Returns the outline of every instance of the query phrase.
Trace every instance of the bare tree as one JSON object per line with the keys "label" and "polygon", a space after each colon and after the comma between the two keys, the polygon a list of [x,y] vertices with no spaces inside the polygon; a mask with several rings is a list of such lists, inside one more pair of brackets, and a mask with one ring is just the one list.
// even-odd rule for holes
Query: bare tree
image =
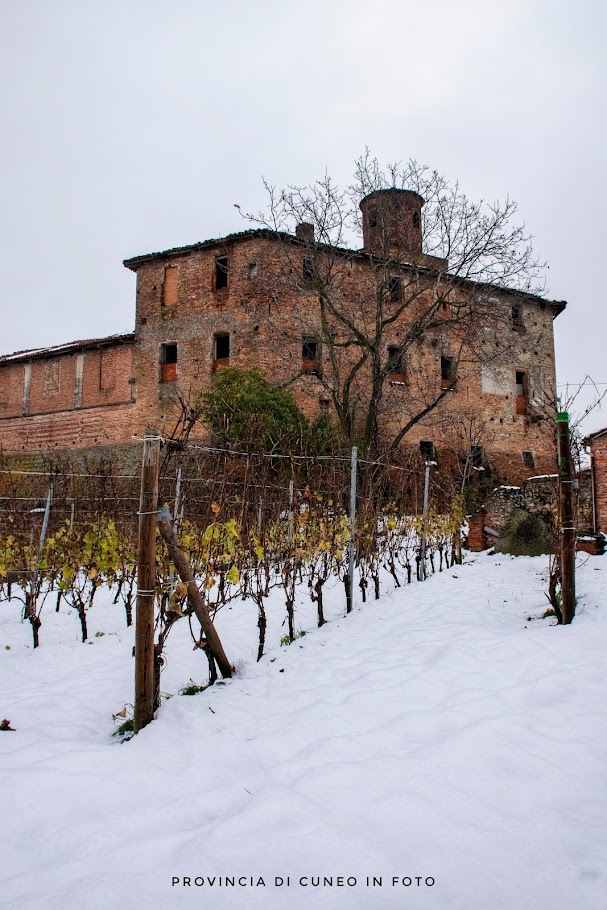
{"label": "bare tree", "polygon": [[[509,198],[499,203],[471,202],[459,187],[415,160],[382,168],[368,151],[356,162],[353,184],[340,190],[328,175],[308,187],[292,186],[279,190],[265,182],[269,208],[257,214],[243,214],[250,222],[269,229],[283,241],[285,291],[293,282],[309,295],[293,334],[308,340],[308,371],[314,372],[332,406],[345,439],[374,454],[394,452],[416,424],[431,414],[456,387],[460,375],[482,363],[490,367],[505,363],[510,352],[499,327],[511,322],[514,294],[537,295],[545,289],[541,278],[544,266],[535,255],[525,227],[514,223],[518,206]],[[399,421],[389,419],[397,398]],[[361,232],[364,237],[364,248],[352,248]],[[301,245],[304,249],[303,272],[301,266]],[[441,370],[437,377],[436,364],[439,357]]]}

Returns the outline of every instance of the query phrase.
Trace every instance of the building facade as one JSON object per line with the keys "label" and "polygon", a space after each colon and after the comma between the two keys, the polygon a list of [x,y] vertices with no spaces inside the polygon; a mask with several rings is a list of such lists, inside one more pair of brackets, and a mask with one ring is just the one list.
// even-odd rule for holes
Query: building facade
{"label": "building facade", "polygon": [[[359,250],[335,249],[316,241],[312,225],[300,224],[293,235],[267,230],[251,230],[183,247],[134,257],[123,263],[137,275],[135,328],[133,333],[0,356],[0,439],[3,450],[11,453],[98,447],[128,442],[150,425],[169,433],[177,420],[180,398],[190,400],[207,387],[216,371],[226,366],[259,367],[271,381],[289,386],[308,417],[335,412],[329,380],[335,352],[326,349],[319,303],[330,274],[332,299],[364,321],[365,309],[399,312],[378,340],[387,373],[380,413],[381,426],[396,433],[426,401],[441,399],[422,421],[414,422],[401,443],[405,446],[453,447],[457,427],[467,425],[471,462],[492,466],[500,479],[517,479],[554,470],[553,424],[545,417],[555,393],[553,321],[566,304],[483,284],[484,299],[492,302],[474,345],[462,335],[459,315],[479,288],[455,279],[444,294],[445,261],[423,253],[420,215],[423,199],[412,192],[393,190],[373,194],[361,203],[364,246]],[[414,344],[410,326],[441,292],[441,318],[427,323]],[[363,369],[356,381],[360,387],[371,379]]]}
{"label": "building facade", "polygon": [[591,451],[591,471],[593,486],[594,528],[594,533],[602,533],[607,535],[607,427],[588,436],[585,441]]}

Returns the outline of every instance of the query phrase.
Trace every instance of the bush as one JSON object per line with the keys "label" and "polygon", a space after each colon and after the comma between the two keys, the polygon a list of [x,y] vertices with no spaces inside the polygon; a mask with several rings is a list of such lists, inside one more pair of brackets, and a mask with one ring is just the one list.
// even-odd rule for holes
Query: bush
{"label": "bush", "polygon": [[246,370],[229,367],[217,371],[208,393],[204,393],[201,403],[202,416],[218,440],[223,444],[249,451],[284,452],[300,449],[309,424],[290,391],[272,386],[257,367]]}
{"label": "bush", "polygon": [[531,514],[523,510],[517,510],[513,513],[507,526],[495,545],[496,552],[502,552],[517,556],[521,555],[534,556],[552,553],[553,548],[550,529],[546,521],[542,520],[539,516]]}

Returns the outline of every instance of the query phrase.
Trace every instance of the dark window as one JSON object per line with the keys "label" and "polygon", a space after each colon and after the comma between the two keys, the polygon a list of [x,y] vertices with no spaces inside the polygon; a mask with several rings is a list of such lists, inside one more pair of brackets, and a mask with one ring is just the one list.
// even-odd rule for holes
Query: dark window
{"label": "dark window", "polygon": [[377,227],[378,222],[377,215],[377,210],[374,208],[370,208],[368,211],[368,225],[371,229]]}
{"label": "dark window", "polygon": [[215,289],[228,288],[228,256],[218,256],[215,260]]}
{"label": "dark window", "polygon": [[413,214],[413,224],[414,228],[419,228],[420,226],[421,221],[419,212],[415,211]]}
{"label": "dark window", "polygon": [[396,303],[400,302],[401,298],[401,282],[400,278],[395,276],[390,276],[388,285],[390,301]]}
{"label": "dark window", "polygon": [[512,324],[517,327],[523,326],[522,307],[519,305],[513,305],[511,310],[512,316]]}
{"label": "dark window", "polygon": [[527,413],[527,378],[525,373],[517,370],[515,375],[516,379],[516,413],[523,415]]}
{"label": "dark window", "polygon": [[177,378],[177,366],[178,356],[176,343],[170,343],[161,345],[161,381],[166,382],[175,381]]}
{"label": "dark window", "polygon": [[315,262],[313,257],[303,257],[303,279],[306,281],[312,281],[316,277],[316,273]]}
{"label": "dark window", "polygon": [[248,266],[248,275],[249,279],[253,279],[257,278],[258,273],[257,264],[256,262],[251,262]]}
{"label": "dark window", "polygon": [[215,360],[222,360],[230,358],[230,338],[229,334],[219,334],[215,336]]}
{"label": "dark window", "polygon": [[479,468],[483,467],[484,461],[484,450],[483,446],[477,445],[472,445],[470,448],[470,461],[471,465],[475,468]]}
{"label": "dark window", "polygon": [[435,461],[434,445],[432,441],[422,440],[420,442],[420,452],[421,456],[424,461]]}
{"label": "dark window", "polygon": [[534,457],[533,452],[529,451],[524,451],[522,452],[524,466],[527,468],[534,468],[535,466]]}
{"label": "dark window", "polygon": [[317,339],[310,337],[302,339],[302,371],[308,373],[318,373],[319,367],[319,345]]}
{"label": "dark window", "polygon": [[404,369],[403,356],[398,346],[388,346],[388,370],[394,381],[404,381]]}
{"label": "dark window", "polygon": [[526,376],[524,372],[516,371],[516,392],[517,396],[525,396]]}
{"label": "dark window", "polygon": [[214,349],[213,372],[215,372],[221,368],[230,366],[230,335],[226,333],[221,333],[214,336]]}
{"label": "dark window", "polygon": [[441,356],[441,383],[443,389],[450,387],[456,377],[455,376],[455,362],[453,358],[445,356]]}
{"label": "dark window", "polygon": [[173,364],[177,363],[177,343],[172,343],[170,344],[164,344],[162,347],[162,364]]}

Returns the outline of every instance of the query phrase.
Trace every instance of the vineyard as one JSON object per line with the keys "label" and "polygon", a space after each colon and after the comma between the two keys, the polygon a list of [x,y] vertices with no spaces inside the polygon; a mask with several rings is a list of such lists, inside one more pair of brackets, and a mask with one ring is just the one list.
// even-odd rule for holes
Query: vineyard
{"label": "vineyard", "polygon": [[[601,679],[607,636],[603,558],[579,555],[580,592],[574,625],[558,627],[546,609],[547,559],[471,553],[457,568],[461,508],[430,465],[427,517],[424,523],[425,464],[357,464],[354,521],[351,513],[352,469],[348,451],[325,461],[275,458],[193,449],[177,453],[162,445],[158,478],[158,511],[142,507],[142,446],[129,462],[16,463],[1,466],[1,567],[2,780],[0,812],[11,828],[2,857],[5,905],[35,908],[119,907],[128,893],[131,907],[190,907],[276,907],[309,908],[313,876],[354,875],[347,906],[374,907],[381,892],[398,908],[418,875],[433,882],[431,906],[474,906],[479,893],[493,907],[496,881],[509,906],[516,906],[523,880],[532,906],[566,906],[602,907],[605,839],[596,838],[604,764]],[[162,706],[153,722],[138,728],[133,686],[141,601],[153,607],[153,696]],[[138,577],[140,524],[153,520],[153,583]],[[231,678],[222,680],[201,621],[203,606],[226,650]],[[556,832],[556,859],[566,878],[553,876],[554,854],[535,850],[547,831]],[[163,533],[167,524],[187,565],[173,561]],[[584,844],[583,859],[568,867],[571,840]],[[474,893],[461,894],[461,868],[475,880]],[[210,886],[243,875],[247,886]],[[371,899],[366,876],[384,878]],[[580,879],[580,862],[598,874]],[[503,873],[502,859],[512,847],[513,861]],[[196,586],[182,580],[188,568]],[[351,601],[351,554],[355,599]]]}
{"label": "vineyard", "polygon": [[324,593],[328,586],[342,588],[344,615],[352,611],[354,593],[363,604],[386,591],[420,581],[460,560],[463,513],[460,503],[432,479],[428,507],[423,515],[423,464],[385,466],[359,460],[353,482],[351,455],[347,453],[316,459],[243,454],[192,447],[177,452],[163,445],[158,475],[158,514],[153,514],[155,553],[151,587],[138,586],[138,553],[141,523],[148,514],[141,511],[141,472],[105,460],[92,464],[60,461],[33,472],[14,463],[2,463],[0,478],[0,597],[23,601],[23,620],[30,623],[34,648],[44,643],[44,611],[67,607],[73,611],[83,643],[89,638],[88,618],[100,589],[108,589],[116,608],[124,611],[124,624],[132,625],[137,597],[154,598],[154,709],[160,704],[160,680],[167,640],[176,622],[187,622],[194,645],[206,656],[209,684],[229,673],[229,664],[221,665],[208,623],[223,609],[247,598],[255,604],[257,619],[257,661],[266,650],[267,604],[270,594],[280,588],[284,605],[284,644],[304,633],[296,614],[296,592],[306,591],[313,605],[318,627],[325,623]]}

